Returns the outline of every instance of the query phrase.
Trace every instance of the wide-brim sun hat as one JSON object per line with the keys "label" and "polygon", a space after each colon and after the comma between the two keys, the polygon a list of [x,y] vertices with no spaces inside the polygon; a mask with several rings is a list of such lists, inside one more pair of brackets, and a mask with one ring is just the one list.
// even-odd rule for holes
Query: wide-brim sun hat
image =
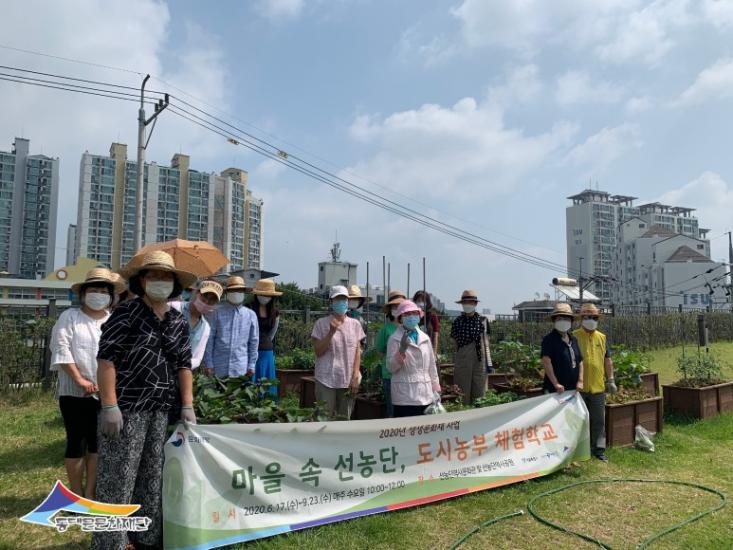
{"label": "wide-brim sun hat", "polygon": [[141,264],[133,267],[126,267],[123,271],[123,276],[129,279],[136,276],[143,270],[147,271],[152,270],[171,272],[175,275],[182,288],[192,287],[198,278],[195,274],[185,271],[176,268],[173,258],[168,253],[161,251],[151,251],[144,256]]}
{"label": "wide-brim sun hat", "polygon": [[573,311],[571,305],[565,302],[557,302],[554,307],[553,311],[549,314],[549,319],[553,319],[560,316],[573,318],[576,318],[576,315]]}
{"label": "wide-brim sun hat", "polygon": [[96,283],[108,285],[112,285],[114,294],[118,294],[124,291],[126,286],[123,278],[119,275],[106,268],[98,267],[90,270],[87,273],[84,281],[76,283],[71,287],[72,292],[78,295],[83,285],[92,285]]}
{"label": "wide-brim sun hat", "polygon": [[348,299],[349,293],[346,287],[342,285],[336,285],[331,288],[329,294],[329,299],[333,299],[337,297],[344,297]]}
{"label": "wide-brim sun hat", "polygon": [[477,294],[474,290],[464,290],[459,300],[454,303],[460,304],[466,301],[472,301],[479,302]]}
{"label": "wide-brim sun hat", "polygon": [[418,312],[421,319],[424,315],[424,313],[412,300],[404,300],[399,304],[397,312],[397,317],[399,317],[406,313],[414,312]]}
{"label": "wide-brim sun hat", "polygon": [[384,304],[384,309],[385,313],[390,313],[393,306],[397,306],[407,299],[406,297],[397,291],[399,293],[393,296],[394,292],[390,292],[389,296],[390,298],[388,302]]}
{"label": "wide-brim sun hat", "polygon": [[252,292],[254,295],[272,297],[278,297],[283,295],[283,293],[276,290],[275,282],[271,279],[259,279],[256,283],[254,288]]}
{"label": "wide-brim sun hat", "polygon": [[371,297],[367,299],[367,298],[362,295],[361,289],[358,285],[354,284],[349,287],[348,292],[348,299],[354,299],[361,300],[361,304],[367,303],[372,301]]}
{"label": "wide-brim sun hat", "polygon": [[583,303],[578,314],[578,317],[589,316],[594,316],[598,317],[601,316],[601,312],[595,304],[591,303]]}
{"label": "wide-brim sun hat", "polygon": [[225,291],[227,292],[240,290],[244,292],[251,290],[251,289],[247,287],[243,278],[239,276],[231,276],[226,280],[225,287]]}
{"label": "wide-brim sun hat", "polygon": [[206,280],[199,285],[198,292],[200,294],[212,293],[216,295],[218,300],[220,300],[223,294],[224,290],[222,286],[218,282],[210,280]]}

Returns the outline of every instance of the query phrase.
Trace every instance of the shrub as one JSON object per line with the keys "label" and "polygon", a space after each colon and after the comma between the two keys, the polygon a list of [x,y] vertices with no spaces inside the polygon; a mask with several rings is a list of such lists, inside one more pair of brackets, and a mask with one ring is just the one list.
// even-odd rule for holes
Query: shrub
{"label": "shrub", "polygon": [[689,387],[703,387],[713,385],[722,382],[722,374],[723,366],[721,362],[714,354],[708,353],[698,353],[694,355],[682,355],[677,358],[677,370],[682,375],[682,379],[676,383],[679,385]]}

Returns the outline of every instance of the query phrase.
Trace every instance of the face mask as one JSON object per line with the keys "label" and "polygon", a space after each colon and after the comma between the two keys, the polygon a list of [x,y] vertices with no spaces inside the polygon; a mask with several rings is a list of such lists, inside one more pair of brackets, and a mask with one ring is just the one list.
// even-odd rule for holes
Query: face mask
{"label": "face mask", "polygon": [[349,299],[348,302],[348,308],[351,309],[358,309],[360,305],[360,300],[356,299]]}
{"label": "face mask", "polygon": [[233,305],[241,305],[244,300],[244,292],[227,292],[227,301]]}
{"label": "face mask", "polygon": [[597,320],[589,319],[584,319],[582,322],[582,326],[586,329],[590,331],[595,331],[598,325],[598,321]]}
{"label": "face mask", "polygon": [[466,313],[472,313],[475,311],[476,307],[476,305],[470,304],[463,304],[463,311]]}
{"label": "face mask", "polygon": [[166,301],[173,291],[174,287],[174,283],[171,281],[152,281],[145,284],[145,293],[151,300],[158,301]]}
{"label": "face mask", "polygon": [[214,311],[215,306],[210,305],[203,301],[201,297],[198,295],[194,301],[194,305],[198,311],[202,314],[207,315]]}
{"label": "face mask", "polygon": [[184,290],[181,295],[181,299],[185,301],[190,301],[192,294],[193,293],[189,290]]}
{"label": "face mask", "polygon": [[559,319],[554,322],[555,329],[562,333],[568,332],[571,329],[572,325],[571,321],[566,319]]}
{"label": "face mask", "polygon": [[402,323],[404,328],[409,331],[413,330],[419,325],[420,317],[415,315],[403,317]]}
{"label": "face mask", "polygon": [[348,306],[347,301],[341,300],[332,303],[332,311],[338,315],[343,315],[347,312]]}
{"label": "face mask", "polygon": [[265,296],[257,296],[257,299],[260,304],[265,305],[269,303],[272,299],[271,297]]}
{"label": "face mask", "polygon": [[390,313],[392,316],[392,317],[396,319],[397,315],[398,308],[396,307],[394,307],[390,309]]}
{"label": "face mask", "polygon": [[419,308],[424,310],[425,308],[425,302],[416,302],[416,304]]}
{"label": "face mask", "polygon": [[111,300],[109,295],[107,294],[92,292],[85,294],[84,300],[84,304],[91,309],[95,311],[100,311],[108,307]]}

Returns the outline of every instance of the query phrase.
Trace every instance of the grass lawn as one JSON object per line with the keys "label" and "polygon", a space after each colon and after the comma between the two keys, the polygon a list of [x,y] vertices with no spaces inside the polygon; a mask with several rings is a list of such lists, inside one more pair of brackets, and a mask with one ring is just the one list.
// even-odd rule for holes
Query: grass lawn
{"label": "grass lawn", "polygon": [[[651,360],[650,371],[659,373],[660,384],[668,384],[676,382],[680,377],[676,370],[677,366],[677,358],[682,352],[682,345],[677,347],[661,349],[649,353]],[[733,378],[733,342],[719,342],[710,344],[710,351],[721,359],[725,365],[725,369],[724,373],[726,378]],[[685,353],[697,353],[697,345],[685,345]]]}
{"label": "grass lawn", "polygon": [[[539,493],[578,481],[605,478],[633,478],[681,480],[708,485],[733,498],[733,415],[729,414],[702,422],[670,420],[657,438],[657,453],[649,454],[632,449],[609,449],[610,464],[593,461],[548,477],[404,511],[372,516],[280,536],[237,547],[251,549],[393,548],[408,549],[447,548],[461,534],[486,519],[525,508],[528,500]],[[63,534],[19,522],[17,518],[36,507],[45,497],[56,479],[67,480],[63,468],[64,432],[56,403],[49,394],[27,394],[20,398],[0,397],[3,414],[0,431],[0,549],[45,548],[88,548],[89,538],[75,528]],[[587,485],[546,498],[539,506],[547,518],[597,537],[617,549],[629,549],[654,532],[714,505],[716,497],[695,489],[670,485]],[[591,544],[548,528],[526,515],[493,525],[471,538],[462,548],[595,548]],[[733,549],[733,504],[722,510],[661,540],[651,548]],[[652,369],[659,372],[662,383],[676,380],[674,369],[678,349],[655,352]],[[733,365],[733,344],[717,344],[712,347]]]}

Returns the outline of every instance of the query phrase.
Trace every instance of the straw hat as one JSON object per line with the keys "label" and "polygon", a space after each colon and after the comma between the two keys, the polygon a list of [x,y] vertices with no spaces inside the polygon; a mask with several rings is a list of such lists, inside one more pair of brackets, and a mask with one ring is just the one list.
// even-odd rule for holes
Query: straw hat
{"label": "straw hat", "polygon": [[238,276],[231,276],[226,280],[225,287],[225,291],[229,292],[230,291],[241,290],[246,292],[252,289],[247,288],[243,278]]}
{"label": "straw hat", "polygon": [[479,302],[477,295],[477,293],[473,290],[464,290],[461,296],[460,300],[459,300],[454,303],[460,304],[468,300]]}
{"label": "straw hat", "polygon": [[260,296],[278,297],[282,296],[283,292],[276,291],[276,287],[275,282],[271,279],[261,279],[256,282],[253,294]]}
{"label": "straw hat", "polygon": [[86,276],[84,281],[76,283],[70,289],[77,295],[83,285],[98,283],[112,285],[114,294],[119,294],[125,290],[125,284],[123,279],[117,274],[110,271],[110,269],[98,267],[99,268],[94,268],[87,272]]}
{"label": "straw hat", "polygon": [[562,316],[574,318],[576,316],[573,312],[571,305],[565,302],[557,302],[552,312],[549,316],[550,319],[553,319],[558,316]]}
{"label": "straw hat", "polygon": [[161,251],[152,251],[145,254],[140,265],[137,265],[132,267],[128,265],[123,271],[123,275],[129,279],[138,275],[140,271],[147,270],[155,270],[171,272],[177,277],[178,281],[182,288],[187,288],[192,286],[197,279],[196,275],[189,272],[177,269],[173,259],[168,253]]}
{"label": "straw hat", "polygon": [[371,302],[372,300],[371,298],[367,299],[362,295],[360,287],[355,284],[349,287],[348,292],[348,299],[356,299],[361,300],[362,306],[366,302]]}
{"label": "straw hat", "polygon": [[588,316],[596,316],[596,317],[601,315],[600,311],[595,304],[590,303],[582,304],[580,311],[578,314],[579,317]]}
{"label": "straw hat", "polygon": [[220,301],[222,295],[224,291],[223,287],[216,281],[206,280],[201,283],[198,289],[198,294],[212,293],[216,295]]}
{"label": "straw hat", "polygon": [[385,313],[390,313],[391,307],[397,305],[398,305],[402,302],[407,299],[405,295],[400,290],[396,290],[389,293],[389,300],[385,303],[384,308]]}
{"label": "straw hat", "polygon": [[424,316],[424,312],[413,302],[409,300],[403,300],[398,307],[397,314],[398,318],[405,313],[410,312],[419,312],[421,318]]}
{"label": "straw hat", "polygon": [[127,282],[123,276],[116,272],[111,272],[112,278],[115,284],[117,284],[122,288],[118,292],[118,286],[115,287],[115,294],[119,294],[123,292],[127,289]]}

